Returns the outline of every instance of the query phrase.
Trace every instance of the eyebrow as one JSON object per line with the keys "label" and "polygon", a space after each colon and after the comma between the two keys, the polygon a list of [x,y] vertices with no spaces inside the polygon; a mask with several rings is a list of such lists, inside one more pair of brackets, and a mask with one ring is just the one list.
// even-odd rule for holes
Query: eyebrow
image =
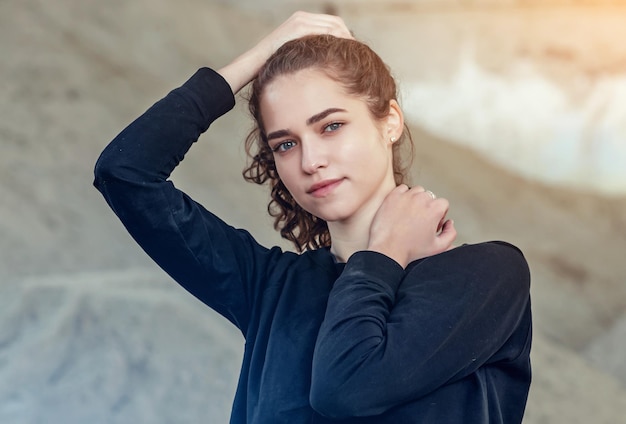
{"label": "eyebrow", "polygon": [[[348,112],[344,109],[338,108],[329,108],[319,113],[314,115],[306,120],[306,125],[309,126],[314,124],[322,120],[328,116],[334,113],[341,112]],[[285,129],[281,129],[271,133],[266,136],[267,141],[274,139],[292,135],[291,131]]]}
{"label": "eyebrow", "polygon": [[316,123],[322,120],[331,114],[339,112],[346,112],[346,110],[345,109],[337,108],[329,108],[309,118],[306,122],[307,125],[311,125]]}

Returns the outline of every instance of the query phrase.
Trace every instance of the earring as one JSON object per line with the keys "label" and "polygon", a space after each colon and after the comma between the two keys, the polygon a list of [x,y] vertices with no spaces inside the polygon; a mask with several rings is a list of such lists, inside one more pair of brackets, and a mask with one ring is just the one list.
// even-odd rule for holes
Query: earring
{"label": "earring", "polygon": [[396,141],[396,137],[393,137],[393,135],[390,139],[391,143],[395,143]]}

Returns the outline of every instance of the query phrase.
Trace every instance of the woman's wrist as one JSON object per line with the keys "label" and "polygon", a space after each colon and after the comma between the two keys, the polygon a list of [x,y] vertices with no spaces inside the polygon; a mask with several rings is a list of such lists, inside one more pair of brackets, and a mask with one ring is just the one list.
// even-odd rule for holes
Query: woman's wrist
{"label": "woman's wrist", "polygon": [[238,57],[228,64],[217,71],[227,82],[230,86],[233,93],[236,94],[252,80],[256,77],[258,71],[267,59],[268,55],[263,53],[262,47],[257,46]]}
{"label": "woman's wrist", "polygon": [[404,270],[408,264],[407,255],[397,249],[390,248],[388,245],[384,244],[374,243],[369,243],[367,250],[379,253],[386,256],[391,259],[398,263]]}

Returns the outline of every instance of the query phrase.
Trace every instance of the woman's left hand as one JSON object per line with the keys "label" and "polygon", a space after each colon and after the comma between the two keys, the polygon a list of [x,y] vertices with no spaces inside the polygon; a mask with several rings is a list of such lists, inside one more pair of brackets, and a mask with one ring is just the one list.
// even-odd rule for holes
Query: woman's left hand
{"label": "woman's left hand", "polygon": [[406,185],[402,184],[394,189],[385,199],[376,214],[370,228],[369,250],[377,251],[386,255],[405,267],[412,261],[443,252],[451,248],[457,234],[453,221],[446,218],[450,202],[443,198],[437,198],[431,191],[426,191],[423,187],[417,186],[409,189]]}

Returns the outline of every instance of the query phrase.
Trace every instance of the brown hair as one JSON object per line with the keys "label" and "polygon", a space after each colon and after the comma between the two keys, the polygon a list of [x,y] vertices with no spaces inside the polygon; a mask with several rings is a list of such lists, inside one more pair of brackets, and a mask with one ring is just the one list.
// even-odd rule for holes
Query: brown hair
{"label": "brown hair", "polygon": [[[301,208],[293,198],[281,180],[276,169],[272,152],[267,143],[260,110],[260,102],[265,86],[278,76],[312,68],[318,69],[343,86],[347,93],[360,97],[367,103],[370,112],[375,119],[382,120],[388,115],[390,109],[389,100],[397,100],[397,87],[389,69],[377,54],[366,45],[356,40],[338,38],[328,35],[312,35],[293,40],[280,47],[267,61],[251,85],[248,95],[248,106],[256,125],[246,138],[245,146],[250,162],[244,170],[243,175],[247,181],[262,184],[268,181],[271,189],[271,200],[268,205],[268,212],[274,219],[274,228],[280,231],[282,237],[293,242],[298,251],[330,246],[330,236],[326,222]],[[411,162],[413,145],[407,126],[399,140],[393,144],[393,168],[396,184],[405,183]],[[411,150],[409,155],[401,155],[399,151],[406,144]],[[408,143],[404,143],[405,138],[409,139]],[[404,163],[403,156],[408,160]]]}

